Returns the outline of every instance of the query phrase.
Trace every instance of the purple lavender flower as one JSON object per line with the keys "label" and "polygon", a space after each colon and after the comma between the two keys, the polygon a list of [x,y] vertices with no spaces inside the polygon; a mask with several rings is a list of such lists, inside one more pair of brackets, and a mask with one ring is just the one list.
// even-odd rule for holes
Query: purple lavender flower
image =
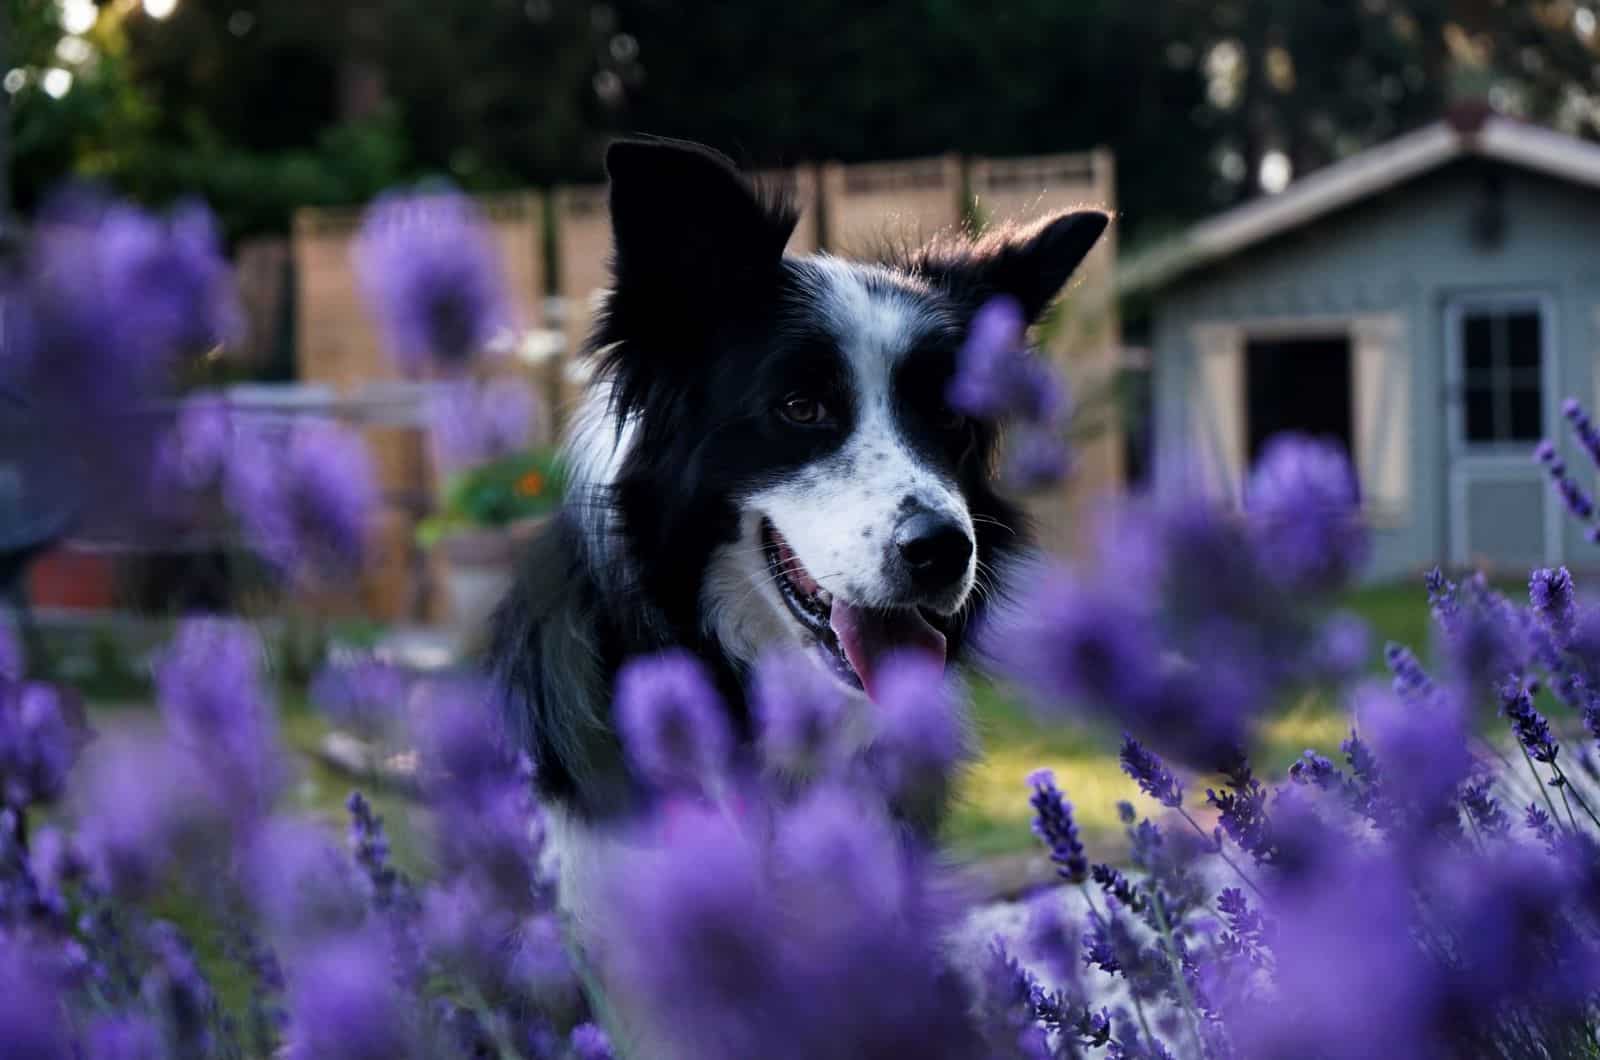
{"label": "purple lavender flower", "polygon": [[87,759],[84,782],[75,797],[78,813],[78,842],[92,878],[99,889],[122,898],[137,899],[151,892],[178,864],[192,862],[198,869],[206,866],[227,848],[218,842],[225,829],[220,807],[210,795],[211,787],[192,756],[178,751],[164,741],[124,738],[99,749]]}
{"label": "purple lavender flower", "polygon": [[1207,788],[1207,804],[1218,810],[1218,826],[1258,863],[1271,863],[1276,854],[1271,825],[1266,812],[1267,791],[1254,776],[1245,756],[1237,751],[1221,770],[1228,788],[1220,792]]}
{"label": "purple lavender flower", "polygon": [[169,429],[158,442],[151,486],[153,503],[160,515],[185,523],[197,517],[202,499],[221,490],[232,452],[233,413],[229,403],[224,397],[203,395],[185,400]]}
{"label": "purple lavender flower", "polygon": [[64,788],[68,773],[77,756],[79,739],[72,731],[62,710],[59,692],[50,686],[27,682],[10,685],[0,681],[0,804],[21,810],[32,804],[53,801]]}
{"label": "purple lavender flower", "polygon": [[824,670],[814,658],[799,653],[775,652],[762,657],[755,668],[751,692],[764,757],[768,763],[786,771],[802,775],[827,770],[838,756],[837,739],[845,707],[844,695],[838,681]]}
{"label": "purple lavender flower", "polygon": [[482,785],[496,786],[515,775],[516,761],[501,721],[496,694],[489,686],[472,679],[429,680],[417,686],[409,703],[411,728],[415,732],[425,782],[433,799],[472,799],[471,792]]}
{"label": "purple lavender flower", "polygon": [[1026,351],[1025,324],[1019,305],[1012,299],[998,296],[985,304],[975,316],[958,361],[958,369],[947,390],[947,401],[957,410],[989,421],[1016,417],[1040,426],[1054,425],[1064,405],[1064,395],[1050,369]]}
{"label": "purple lavender flower", "polygon": [[1242,891],[1231,887],[1222,890],[1217,897],[1217,909],[1224,917],[1229,931],[1222,936],[1223,946],[1237,956],[1242,957],[1257,967],[1266,967],[1270,961],[1271,925],[1260,912],[1252,907]]}
{"label": "purple lavender flower", "polygon": [[704,667],[688,653],[675,650],[629,661],[618,676],[615,706],[619,728],[630,764],[640,778],[661,789],[695,790],[704,782],[717,778],[726,770],[732,741],[725,707]]}
{"label": "purple lavender flower", "polygon": [[1583,407],[1575,398],[1569,397],[1562,402],[1562,414],[1569,421],[1575,435],[1593,460],[1600,466],[1600,436]]}
{"label": "purple lavender flower", "polygon": [[1025,426],[1016,430],[1007,442],[1007,454],[1002,477],[1007,485],[1019,492],[1037,491],[1058,484],[1066,478],[1071,469],[1071,453],[1065,442],[1051,431],[1039,427]]}
{"label": "purple lavender flower", "polygon": [[765,828],[749,829],[718,810],[680,803],[648,832],[631,859],[606,881],[602,974],[637,1005],[639,1019],[632,1029],[667,1055],[792,1058],[872,1054],[962,1058],[979,1055],[965,1017],[970,1003],[958,978],[942,974],[936,940],[951,928],[946,909],[896,843],[894,831],[870,803],[837,790],[814,793],[773,829],[781,846],[769,851]]}
{"label": "purple lavender flower", "polygon": [[473,680],[430,682],[420,687],[414,705],[424,788],[434,812],[436,854],[446,877],[470,875],[475,884],[492,892],[507,910],[528,910],[545,890],[538,864],[544,836],[543,821],[532,798],[532,772],[524,757],[512,752],[502,726],[497,695],[492,688]]}
{"label": "purple lavender flower", "polygon": [[1382,770],[1381,794],[1384,799],[1402,807],[1408,815],[1407,823],[1418,826],[1456,828],[1455,792],[1469,775],[1472,764],[1468,749],[1468,730],[1461,705],[1452,697],[1441,697],[1424,711],[1384,690],[1368,688],[1359,691],[1353,708]]}
{"label": "purple lavender flower", "polygon": [[352,662],[330,663],[315,676],[308,691],[311,702],[334,721],[369,737],[383,736],[404,718],[412,680],[403,668],[375,658],[364,657]]}
{"label": "purple lavender flower", "polygon": [[1527,828],[1548,846],[1553,845],[1556,841],[1556,830],[1551,818],[1546,812],[1535,803],[1530,803],[1524,810],[1524,822]]}
{"label": "purple lavender flower", "polygon": [[46,827],[32,836],[29,853],[29,866],[36,881],[43,890],[57,892],[66,883],[81,876],[85,867],[74,840],[57,828]]}
{"label": "purple lavender flower", "polygon": [[995,1054],[1025,1060],[1049,1060],[1051,1055],[1046,1031],[1036,1019],[1036,1005],[1045,993],[1029,971],[1008,953],[1002,939],[997,936],[990,943],[988,957],[982,970],[983,1006],[989,1025],[986,1029],[989,1047]]}
{"label": "purple lavender flower", "polygon": [[1492,793],[1494,778],[1487,778],[1475,783],[1464,785],[1461,795],[1461,804],[1473,826],[1482,834],[1492,838],[1504,837],[1509,831],[1511,821],[1500,802]]}
{"label": "purple lavender flower", "polygon": [[21,682],[25,671],[25,657],[20,640],[9,623],[0,620],[0,686],[7,682]]}
{"label": "purple lavender flower", "polygon": [[877,667],[875,713],[878,726],[876,747],[887,770],[886,780],[891,790],[903,796],[943,786],[958,763],[971,755],[971,745],[964,712],[939,660],[919,653],[901,652],[884,659]]}
{"label": "purple lavender flower", "polygon": [[391,864],[389,842],[382,817],[376,814],[370,804],[360,792],[352,792],[345,803],[349,814],[348,843],[352,856],[364,875],[369,898],[374,908],[380,911],[387,911],[410,899],[410,882]]}
{"label": "purple lavender flower", "polygon": [[181,1057],[201,1057],[209,1055],[216,1039],[213,1029],[217,1013],[215,997],[202,973],[191,948],[175,926],[165,921],[155,921],[144,933],[144,941],[152,960],[143,977],[141,993],[146,1004],[155,1011],[175,1055]]}
{"label": "purple lavender flower", "polygon": [[376,936],[357,934],[334,937],[310,952],[291,971],[289,983],[289,1023],[286,1034],[286,1060],[397,1060],[414,1055],[406,1008],[391,975],[389,955]]}
{"label": "purple lavender flower", "polygon": [[1570,572],[1564,567],[1556,569],[1545,568],[1534,571],[1530,578],[1530,603],[1535,612],[1558,639],[1563,642],[1570,636],[1576,613],[1573,582]]}
{"label": "purple lavender flower", "polygon": [[447,885],[430,888],[422,898],[421,915],[422,941],[428,956],[440,967],[477,985],[479,989],[494,997],[510,989],[518,926],[515,914],[496,900],[496,896],[470,879],[459,879]]}
{"label": "purple lavender flower", "polygon": [[1270,439],[1252,473],[1246,491],[1246,507],[1256,536],[1265,570],[1273,579],[1291,590],[1325,591],[1342,585],[1366,559],[1367,537],[1360,522],[1357,483],[1346,452],[1334,442],[1290,434]]}
{"label": "purple lavender flower", "polygon": [[491,231],[471,201],[451,191],[385,195],[368,210],[353,254],[364,297],[400,367],[409,374],[420,374],[429,363],[447,372],[459,371],[500,333],[511,326],[512,315]]}
{"label": "purple lavender flower", "polygon": [[93,417],[129,410],[161,389],[179,356],[197,354],[237,336],[242,322],[214,223],[203,207],[185,206],[164,221],[131,207],[112,204],[78,191],[56,199],[41,211],[35,230],[23,322],[32,340],[33,358],[24,377],[23,392],[95,428]]}
{"label": "purple lavender flower", "polygon": [[1526,688],[1518,687],[1503,691],[1501,698],[1503,712],[1512,725],[1513,732],[1520,744],[1535,761],[1554,764],[1561,748],[1554,737],[1547,720],[1533,705],[1532,697]]}
{"label": "purple lavender flower", "polygon": [[450,474],[526,450],[532,443],[537,420],[535,394],[525,382],[511,378],[499,378],[482,383],[468,382],[446,384],[434,397],[429,409],[430,436],[434,461],[441,471]]}
{"label": "purple lavender flower", "polygon": [[1078,993],[1078,972],[1081,956],[1081,943],[1078,926],[1065,912],[1062,894],[1048,889],[1031,900],[1025,938],[1028,954],[1044,968],[1057,987],[1069,993]]}
{"label": "purple lavender flower", "polygon": [[[670,819],[671,832],[658,847],[634,855],[638,863],[605,879],[609,932],[600,952],[606,977],[652,1009],[650,1034],[688,1054],[691,1044],[709,1035],[726,1044],[716,1055],[760,1055],[773,1032],[793,1019],[775,1025],[766,1007],[784,999],[781,990],[794,957],[785,954],[773,906],[761,869],[759,848],[731,822],[717,814],[695,808]],[[744,1004],[727,1004],[731,998],[744,998]]]}
{"label": "purple lavender flower", "polygon": [[1393,691],[1408,702],[1424,705],[1434,700],[1438,690],[1410,648],[1391,641],[1385,648],[1385,661],[1393,676]]}
{"label": "purple lavender flower", "polygon": [[1374,1056],[1393,1049],[1400,1055],[1435,1055],[1430,1047],[1431,990],[1436,979],[1416,939],[1410,887],[1398,865],[1383,857],[1350,856],[1337,859],[1274,899],[1276,994],[1235,1014],[1228,1024],[1247,1056],[1292,1056],[1312,1040],[1321,1054],[1334,1057]]}
{"label": "purple lavender flower", "polygon": [[1361,673],[1367,665],[1370,657],[1371,643],[1370,630],[1366,622],[1352,614],[1341,612],[1329,617],[1317,632],[1313,654],[1316,664],[1315,669],[1335,681],[1345,681]]}
{"label": "purple lavender flower", "polygon": [[1096,863],[1091,870],[1091,877],[1109,899],[1113,900],[1122,908],[1136,914],[1141,914],[1146,911],[1147,903],[1145,898],[1138,888],[1122,871],[1104,863]]}
{"label": "purple lavender flower", "polygon": [[544,888],[538,864],[543,841],[542,822],[525,779],[508,779],[493,785],[480,782],[474,789],[472,801],[448,801],[438,804],[439,824],[434,835],[440,864],[450,873],[470,875],[484,887],[491,890],[499,902],[509,910],[527,909],[537,902]]}
{"label": "purple lavender flower", "polygon": [[251,818],[264,812],[278,792],[283,776],[283,764],[273,729],[272,709],[261,677],[262,647],[253,632],[240,622],[217,619],[193,619],[181,624],[173,641],[155,669],[157,695],[166,725],[177,745],[188,751],[211,778],[213,790],[225,800],[235,814]]}
{"label": "purple lavender flower", "polygon": [[1587,521],[1595,514],[1595,506],[1592,497],[1577,484],[1568,473],[1566,464],[1559,456],[1553,443],[1545,439],[1536,447],[1534,456],[1536,461],[1544,465],[1552,486],[1571,514],[1581,521]]}
{"label": "purple lavender flower", "polygon": [[1307,749],[1302,752],[1302,756],[1290,765],[1288,772],[1291,780],[1297,783],[1306,784],[1325,790],[1343,786],[1344,776],[1329,759],[1312,749]]}
{"label": "purple lavender flower", "polygon": [[92,1021],[85,1034],[85,1056],[100,1060],[163,1060],[164,1048],[158,1028],[147,1020],[136,1016],[104,1016]]}
{"label": "purple lavender flower", "polygon": [[332,423],[310,422],[297,425],[285,439],[260,424],[241,431],[226,490],[230,506],[241,521],[249,544],[278,571],[287,575],[332,577],[347,576],[357,568],[365,556],[379,498],[372,464],[364,443],[354,431]]}
{"label": "purple lavender flower", "polygon": [[1056,873],[1069,882],[1080,883],[1087,877],[1089,867],[1087,858],[1073,818],[1071,805],[1056,786],[1053,773],[1048,770],[1038,770],[1027,779],[1033,793],[1029,801],[1034,809],[1033,831],[1050,852],[1051,861],[1058,866]]}
{"label": "purple lavender flower", "polygon": [[[842,786],[823,786],[814,788],[783,817],[783,831],[773,846],[778,873],[802,881],[808,900],[840,909],[842,919],[890,917],[898,915],[911,867],[886,815],[871,797]],[[828,866],[825,874],[819,874],[819,866]]]}
{"label": "purple lavender flower", "polygon": [[242,859],[242,875],[250,900],[260,915],[274,943],[296,952],[331,935],[360,928],[366,916],[354,867],[324,829],[308,822],[285,818],[268,821],[254,832]]}
{"label": "purple lavender flower", "polygon": [[1131,736],[1125,734],[1119,756],[1123,771],[1139,785],[1142,792],[1168,808],[1179,808],[1182,804],[1183,786],[1157,755],[1145,748]]}
{"label": "purple lavender flower", "polygon": [[56,975],[56,964],[50,953],[37,949],[20,936],[7,933],[0,936],[0,1036],[4,1042],[6,1055],[28,1060],[73,1060],[74,1056]]}
{"label": "purple lavender flower", "polygon": [[568,1042],[575,1060],[614,1060],[609,1038],[602,1029],[591,1023],[578,1024],[572,1031]]}
{"label": "purple lavender flower", "polygon": [[1007,673],[1016,675],[1045,705],[1066,703],[1090,709],[1104,709],[1116,703],[1141,702],[1153,696],[1160,668],[1158,646],[1146,615],[1124,594],[1116,594],[1076,580],[1060,572],[1052,572],[1020,601],[1015,611],[990,629],[984,645]]}

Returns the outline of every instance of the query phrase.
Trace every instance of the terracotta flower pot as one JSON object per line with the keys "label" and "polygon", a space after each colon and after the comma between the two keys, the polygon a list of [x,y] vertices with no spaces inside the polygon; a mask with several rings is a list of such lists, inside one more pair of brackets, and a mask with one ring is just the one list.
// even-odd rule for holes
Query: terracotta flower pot
{"label": "terracotta flower pot", "polygon": [[445,579],[452,623],[459,627],[473,627],[484,623],[511,587],[524,549],[548,517],[515,521],[502,527],[486,527],[454,531],[438,542],[447,566]]}

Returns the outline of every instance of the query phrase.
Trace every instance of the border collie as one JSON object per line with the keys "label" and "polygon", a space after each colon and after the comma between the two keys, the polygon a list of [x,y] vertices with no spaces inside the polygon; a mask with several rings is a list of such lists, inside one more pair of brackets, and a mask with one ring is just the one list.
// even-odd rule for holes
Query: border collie
{"label": "border collie", "polygon": [[695,144],[629,139],[612,144],[606,158],[614,239],[612,280],[586,351],[597,367],[570,443],[570,500],[531,548],[518,582],[494,619],[489,663],[510,694],[513,733],[533,755],[544,799],[570,820],[591,824],[626,812],[634,795],[609,713],[614,676],[626,658],[674,647],[689,649],[711,669],[745,738],[752,728],[743,688],[749,666],[768,648],[800,647],[850,690],[855,711],[870,710],[878,662],[891,650],[913,647],[957,662],[979,611],[1001,588],[996,579],[1023,546],[1021,513],[993,486],[995,430],[952,411],[944,396],[973,315],[990,296],[1013,296],[1031,323],[1041,314],[1106,228],[1105,213],[1075,210],[975,238],[945,237],[883,265],[784,253],[799,215],[785,200],[756,188],[722,155]]}

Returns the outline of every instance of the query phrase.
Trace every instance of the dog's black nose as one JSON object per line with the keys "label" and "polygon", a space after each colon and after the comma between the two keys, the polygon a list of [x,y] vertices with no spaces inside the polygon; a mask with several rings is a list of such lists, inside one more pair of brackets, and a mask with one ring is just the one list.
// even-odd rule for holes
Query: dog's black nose
{"label": "dog's black nose", "polygon": [[949,588],[964,576],[973,550],[973,544],[961,526],[948,517],[924,510],[911,515],[901,522],[894,532],[893,540],[917,588],[926,592],[935,592]]}

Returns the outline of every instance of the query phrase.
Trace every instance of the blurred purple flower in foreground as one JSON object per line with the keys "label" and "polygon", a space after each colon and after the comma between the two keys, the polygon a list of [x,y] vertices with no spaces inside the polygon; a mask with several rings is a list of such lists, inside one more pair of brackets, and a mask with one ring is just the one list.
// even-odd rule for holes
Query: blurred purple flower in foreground
{"label": "blurred purple flower in foreground", "polygon": [[23,809],[32,804],[54,801],[64,789],[68,774],[77,756],[79,736],[73,732],[63,711],[60,692],[48,685],[26,682],[12,683],[0,678],[0,805]]}
{"label": "blurred purple flower in foreground", "polygon": [[879,664],[874,715],[878,726],[876,751],[880,754],[884,770],[882,780],[889,792],[903,801],[924,794],[939,796],[958,765],[971,756],[971,743],[961,702],[940,661],[912,651],[892,655]]}
{"label": "blurred purple flower in foreground", "polygon": [[376,658],[362,658],[354,661],[327,664],[314,678],[308,692],[311,702],[338,724],[348,726],[365,737],[380,737],[404,721],[413,678],[400,666]]}
{"label": "blurred purple flower in foreground", "polygon": [[243,322],[213,219],[202,206],[184,206],[165,219],[79,191],[58,197],[38,215],[25,284],[12,325],[22,337],[7,348],[9,364],[0,364],[0,379],[7,378],[24,395],[91,430],[102,428],[94,420],[109,413],[132,411],[140,402],[163,393],[179,357],[196,355],[237,336]]}
{"label": "blurred purple flower in foreground", "polygon": [[925,878],[897,846],[894,829],[863,800],[838,792],[819,792],[777,823],[778,848],[770,850],[759,834],[712,808],[682,808],[633,847],[626,864],[606,879],[600,957],[604,975],[631,999],[628,1035],[650,1043],[651,1055],[706,1058],[854,1056],[864,1055],[975,1058],[982,1055],[964,1018],[969,1000],[959,979],[945,971],[937,940],[953,925]]}
{"label": "blurred purple flower in foreground", "polygon": [[1026,345],[1025,325],[1019,304],[1008,297],[998,297],[985,304],[974,318],[946,397],[954,409],[989,421],[1015,417],[1040,425],[1054,424],[1065,407],[1060,383]]}
{"label": "blurred purple flower in foreground", "polygon": [[841,684],[811,656],[795,652],[774,652],[757,661],[751,687],[763,754],[767,763],[800,775],[824,771],[838,763],[846,702]]}
{"label": "blurred purple flower in foreground", "polygon": [[503,378],[480,382],[449,383],[433,398],[429,411],[433,457],[440,470],[448,474],[493,461],[528,449],[532,443],[537,424],[535,395],[530,387],[521,380]]}
{"label": "blurred purple flower in foreground", "polygon": [[414,194],[390,194],[377,201],[367,213],[353,253],[362,291],[397,361],[408,374],[421,374],[429,363],[446,372],[458,372],[513,322],[492,232],[469,199],[452,192],[423,192]]}
{"label": "blurred purple flower in foreground", "polygon": [[86,1036],[87,1042],[86,1056],[101,1060],[163,1060],[164,1050],[159,1029],[147,1020],[135,1017],[102,1017],[91,1024]]}
{"label": "blurred purple flower in foreground", "polygon": [[1336,442],[1280,434],[1268,442],[1249,480],[1245,500],[1268,576],[1290,590],[1306,589],[1321,590],[1343,584],[1365,562],[1367,538],[1359,517],[1356,480],[1348,458]]}
{"label": "blurred purple flower in foreground", "polygon": [[328,939],[298,965],[290,978],[288,994],[290,1022],[286,1032],[288,1060],[400,1060],[417,1054],[412,1045],[415,1039],[402,998],[392,976],[389,956],[378,937],[353,933]]}
{"label": "blurred purple flower in foreground", "polygon": [[164,219],[81,190],[57,196],[38,212],[16,281],[0,277],[4,322],[0,337],[0,390],[10,431],[22,427],[24,438],[48,464],[47,489],[62,503],[71,502],[81,520],[127,522],[161,503],[150,495],[154,451],[168,419],[160,406],[171,394],[184,362],[236,337],[242,320],[214,224],[202,206],[185,206]]}
{"label": "blurred purple flower in foreground", "polygon": [[97,888],[123,898],[140,899],[165,880],[180,863],[191,858],[196,866],[208,867],[207,860],[227,853],[226,846],[217,844],[227,835],[220,809],[207,794],[212,787],[191,756],[177,751],[163,739],[122,739],[91,752],[74,803],[78,818],[78,841]]}
{"label": "blurred purple flower in foreground", "polygon": [[0,619],[0,688],[7,682],[16,682],[21,680],[25,671],[25,657],[21,641],[10,623]]}
{"label": "blurred purple flower in foreground", "polygon": [[663,790],[695,790],[720,778],[727,768],[732,739],[725,708],[703,665],[685,652],[672,651],[628,662],[618,676],[615,703],[617,723],[630,764],[641,779]]}
{"label": "blurred purple flower in foreground", "polygon": [[991,299],[976,314],[958,358],[956,372],[947,387],[946,398],[953,410],[990,422],[1015,421],[1017,425],[1005,466],[1006,482],[1020,490],[1040,489],[1060,480],[1070,468],[1068,449],[1058,434],[1067,405],[1064,387],[1045,361],[1027,348],[1025,323],[1020,306],[1013,299],[1003,296]]}
{"label": "blurred purple flower in foreground", "polygon": [[0,935],[0,1036],[6,1055],[26,1060],[71,1060],[75,1055],[56,980],[57,971],[52,954],[35,948],[22,938]]}
{"label": "blurred purple flower in foreground", "polygon": [[371,458],[362,439],[353,430],[332,423],[308,422],[295,425],[286,436],[261,424],[242,427],[227,486],[227,499],[243,526],[247,542],[279,572],[298,577],[346,577],[360,565],[367,551],[379,500]]}
{"label": "blurred purple flower in foreground", "polygon": [[266,812],[279,788],[283,766],[277,742],[273,709],[263,678],[263,649],[253,630],[241,622],[218,619],[195,619],[184,622],[156,668],[157,697],[171,738],[213,779],[212,790],[235,813],[250,819]]}
{"label": "blurred purple flower in foreground", "polygon": [[160,512],[183,520],[193,515],[199,503],[206,497],[220,491],[232,456],[233,412],[227,399],[214,395],[201,395],[184,401],[172,425],[157,445],[151,497]]}

